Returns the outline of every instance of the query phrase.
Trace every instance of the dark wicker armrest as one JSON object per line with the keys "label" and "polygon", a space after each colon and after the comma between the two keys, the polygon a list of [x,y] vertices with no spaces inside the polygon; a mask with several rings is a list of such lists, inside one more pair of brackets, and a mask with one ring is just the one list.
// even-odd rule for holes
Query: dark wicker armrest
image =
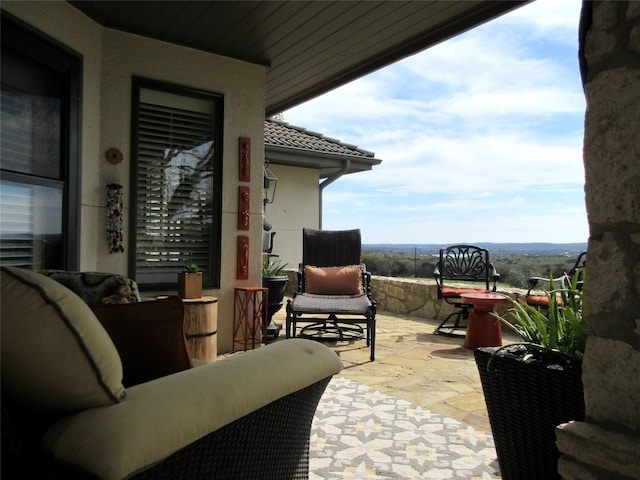
{"label": "dark wicker armrest", "polygon": [[[62,461],[104,478],[127,478],[135,473],[152,467],[206,437],[281,399],[328,378],[341,370],[343,364],[331,349],[312,340],[292,339],[201,366],[128,388],[126,399],[115,406],[89,409],[68,415],[48,428],[42,439],[42,450]],[[211,474],[206,462],[224,462],[217,451],[208,451],[201,471],[206,471],[208,476],[191,478],[230,478]],[[284,476],[270,476],[268,469],[265,476],[243,475],[245,463],[238,460],[236,467],[240,473],[236,478],[287,478]],[[267,442],[281,443],[280,439],[257,432],[255,437]],[[279,460],[270,455],[256,461],[265,466]],[[143,436],[131,435],[131,432],[153,432],[153,441]],[[272,372],[265,381],[264,371]],[[184,478],[177,475],[161,478]],[[241,449],[245,441],[235,447]],[[230,441],[224,436],[222,441]],[[183,465],[187,470],[192,467]]]}
{"label": "dark wicker armrest", "polygon": [[254,480],[259,478],[274,480],[307,480],[309,473],[309,449],[311,424],[319,401],[331,378],[326,378],[304,389],[282,398],[210,434],[171,456],[158,465],[132,478],[139,480],[154,480],[159,478],[174,479],[215,478],[221,480]]}
{"label": "dark wicker armrest", "polygon": [[[260,478],[279,480],[308,480],[310,430],[317,405],[331,377],[327,377],[307,387],[275,401],[206,436],[175,453],[151,468],[131,477],[138,480],[163,478],[173,480],[215,478],[221,480],[252,480]],[[36,440],[41,432],[30,436],[32,442],[24,443],[14,423],[15,410],[9,407],[3,396],[2,408],[2,478],[32,478],[42,480],[80,480],[97,479],[93,475],[56,462],[52,458],[42,456]]]}

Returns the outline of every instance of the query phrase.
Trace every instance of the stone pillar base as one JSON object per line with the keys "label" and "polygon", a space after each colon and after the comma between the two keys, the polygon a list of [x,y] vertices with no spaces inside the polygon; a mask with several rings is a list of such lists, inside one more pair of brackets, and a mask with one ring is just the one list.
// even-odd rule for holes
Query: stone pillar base
{"label": "stone pillar base", "polygon": [[614,479],[623,480],[640,479],[640,439],[637,435],[626,433],[618,433],[595,425],[582,422],[571,422],[557,426],[556,435],[558,449],[562,455],[558,464],[558,471],[564,480],[610,480]]}

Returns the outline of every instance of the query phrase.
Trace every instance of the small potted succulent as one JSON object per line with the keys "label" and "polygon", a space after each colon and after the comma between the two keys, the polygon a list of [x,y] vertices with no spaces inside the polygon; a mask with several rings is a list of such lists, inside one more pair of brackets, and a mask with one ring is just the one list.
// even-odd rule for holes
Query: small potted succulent
{"label": "small potted succulent", "polygon": [[273,315],[283,307],[283,300],[288,280],[288,276],[285,270],[288,264],[284,264],[279,260],[273,260],[272,256],[265,254],[262,266],[262,286],[269,289],[268,308],[268,322],[267,333],[269,338],[274,338],[278,336],[283,325],[277,324],[273,321]]}
{"label": "small potted succulent", "polygon": [[183,271],[179,272],[178,277],[178,294],[181,298],[185,299],[198,298],[202,296],[202,273],[198,265],[191,261],[186,261],[184,265]]}
{"label": "small potted succulent", "polygon": [[504,316],[495,315],[498,321],[518,335],[522,340],[502,347],[485,347],[476,349],[474,353],[479,372],[501,472],[502,479],[559,479],[557,465],[559,454],[555,442],[555,427],[562,423],[584,420],[585,411],[582,378],[582,360],[589,329],[583,315],[583,298],[582,283],[587,273],[583,270],[564,278],[561,285],[555,285],[552,278],[547,293],[549,307],[547,311],[527,304],[523,299],[509,299],[513,305]]}

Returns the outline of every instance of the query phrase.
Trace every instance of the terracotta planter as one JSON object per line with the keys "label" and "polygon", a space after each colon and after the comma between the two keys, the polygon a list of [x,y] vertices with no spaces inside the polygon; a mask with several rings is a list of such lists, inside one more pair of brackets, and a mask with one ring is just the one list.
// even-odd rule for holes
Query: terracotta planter
{"label": "terracotta planter", "polygon": [[200,298],[202,295],[202,272],[193,273],[183,272],[178,273],[178,294],[182,299]]}
{"label": "terracotta planter", "polygon": [[512,347],[513,351],[500,353],[492,357],[494,347],[483,347],[474,351],[495,444],[502,480],[544,480],[560,479],[557,469],[559,454],[555,442],[555,426],[572,420],[583,421],[585,413],[584,399],[580,364],[569,367],[551,364],[540,361],[526,362],[522,358],[524,349]]}

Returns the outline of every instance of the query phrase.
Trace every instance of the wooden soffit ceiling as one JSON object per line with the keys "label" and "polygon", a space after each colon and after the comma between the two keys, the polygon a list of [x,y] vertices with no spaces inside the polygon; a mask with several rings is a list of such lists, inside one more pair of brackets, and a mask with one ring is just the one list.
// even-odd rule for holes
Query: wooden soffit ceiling
{"label": "wooden soffit ceiling", "polygon": [[524,4],[528,0],[498,1],[449,0],[377,1],[149,1],[128,1],[70,0],[70,4],[103,26],[266,66],[266,116],[273,115],[324,93],[499,16]]}

